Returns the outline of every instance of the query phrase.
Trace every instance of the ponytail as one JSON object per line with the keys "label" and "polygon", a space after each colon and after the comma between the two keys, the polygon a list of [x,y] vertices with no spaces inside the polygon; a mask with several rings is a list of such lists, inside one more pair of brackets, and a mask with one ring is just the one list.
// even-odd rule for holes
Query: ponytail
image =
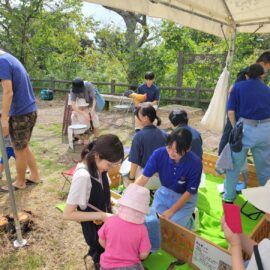
{"label": "ponytail", "polygon": [[139,120],[139,113],[140,111],[141,115],[146,116],[148,117],[151,123],[153,123],[157,118],[157,125],[158,127],[161,123],[161,119],[157,116],[155,108],[150,104],[148,103],[149,104],[144,104],[138,107],[136,111],[135,110],[135,114],[138,118]]}
{"label": "ponytail", "polygon": [[157,126],[160,126],[161,125],[161,121],[160,116],[159,118],[156,114],[157,124]]}

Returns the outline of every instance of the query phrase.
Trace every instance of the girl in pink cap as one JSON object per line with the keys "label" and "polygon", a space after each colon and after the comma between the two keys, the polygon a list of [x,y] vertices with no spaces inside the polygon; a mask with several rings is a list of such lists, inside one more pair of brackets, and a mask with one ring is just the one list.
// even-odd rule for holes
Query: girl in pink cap
{"label": "girl in pink cap", "polygon": [[99,243],[105,248],[105,252],[101,256],[100,260],[101,270],[142,270],[144,269],[141,263],[141,260],[145,259],[149,254],[151,246],[147,230],[144,224],[145,215],[149,212],[150,193],[147,188],[134,184],[130,184],[125,191],[123,196],[118,202],[119,206],[118,211],[118,215],[110,217],[104,224],[98,232],[99,238]]}

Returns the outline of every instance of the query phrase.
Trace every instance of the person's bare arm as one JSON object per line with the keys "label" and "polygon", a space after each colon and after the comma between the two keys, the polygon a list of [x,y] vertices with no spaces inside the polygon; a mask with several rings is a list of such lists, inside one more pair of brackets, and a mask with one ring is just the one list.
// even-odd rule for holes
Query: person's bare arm
{"label": "person's bare arm", "polygon": [[80,222],[87,221],[93,221],[100,220],[104,222],[105,222],[107,218],[111,216],[111,214],[110,213],[100,212],[87,212],[77,211],[77,205],[73,205],[67,204],[64,210],[63,217],[64,220],[68,220]]}
{"label": "person's bare arm", "polygon": [[158,100],[155,100],[151,102],[151,105],[154,106],[158,104]]}
{"label": "person's bare arm", "polygon": [[245,252],[247,254],[250,256],[252,255],[254,246],[257,245],[257,241],[256,243],[254,240],[243,234],[240,236],[242,248]]}
{"label": "person's bare arm", "polygon": [[150,177],[147,177],[143,175],[140,176],[136,179],[135,184],[142,186],[144,186],[147,182],[149,178]]}
{"label": "person's bare arm", "polygon": [[3,91],[2,102],[2,110],[1,121],[3,132],[3,136],[6,137],[9,133],[9,114],[13,96],[13,92],[12,81],[10,80],[2,80],[2,87]]}
{"label": "person's bare arm", "polygon": [[134,179],[135,181],[135,177],[138,166],[137,164],[131,162],[131,166],[129,176],[130,179],[128,180],[130,180]]}
{"label": "person's bare arm", "polygon": [[189,192],[187,191],[182,194],[182,195],[172,206],[161,214],[163,217],[168,219],[176,212],[183,207],[186,203],[188,201],[192,198],[192,194]]}
{"label": "person's bare arm", "polygon": [[230,121],[232,126],[234,127],[236,123],[235,111],[229,110],[228,113],[228,117]]}
{"label": "person's bare arm", "polygon": [[96,99],[94,95],[92,102],[92,106],[91,113],[95,113],[96,111],[95,112],[96,104]]}
{"label": "person's bare arm", "polygon": [[232,269],[239,270],[245,270],[245,266],[244,265],[242,252],[241,239],[242,236],[239,234],[233,233],[226,223],[224,217],[223,217],[221,221],[221,225],[224,232],[224,235],[230,244],[230,249],[232,256]]}
{"label": "person's bare arm", "polygon": [[76,102],[72,101],[71,100],[71,104],[72,110],[81,115],[88,121],[88,118],[90,122],[89,115],[89,114],[84,111],[80,110],[76,105]]}
{"label": "person's bare arm", "polygon": [[140,255],[139,255],[141,260],[143,260],[147,258],[150,252],[141,252]]}
{"label": "person's bare arm", "polygon": [[105,248],[106,244],[106,241],[101,239],[102,238],[99,238],[99,242],[102,247]]}

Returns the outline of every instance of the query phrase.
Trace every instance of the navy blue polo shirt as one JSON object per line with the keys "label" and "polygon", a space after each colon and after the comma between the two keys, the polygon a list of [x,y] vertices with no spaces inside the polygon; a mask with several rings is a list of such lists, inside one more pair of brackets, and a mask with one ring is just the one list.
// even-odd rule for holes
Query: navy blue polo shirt
{"label": "navy blue polo shirt", "polygon": [[132,142],[131,149],[129,155],[129,161],[138,165],[142,167],[143,169],[145,166],[147,161],[155,149],[165,146],[167,137],[167,134],[155,126],[153,125],[148,125],[138,132],[135,135]]}
{"label": "navy blue polo shirt", "polygon": [[237,112],[238,117],[242,117],[248,119],[258,120],[262,120],[270,118],[270,88],[265,85],[260,79],[248,79],[248,80],[240,82],[234,85],[229,98],[227,108],[228,112],[230,110]]}
{"label": "navy blue polo shirt", "polygon": [[149,159],[143,171],[143,175],[147,177],[151,177],[154,173],[159,173],[159,177],[162,185],[178,193],[183,193],[187,191],[192,194],[196,194],[199,186],[201,177],[202,169],[202,162],[197,155],[190,151],[185,154],[177,163],[169,157],[166,147],[162,147],[154,151],[154,152]]}
{"label": "navy blue polo shirt", "polygon": [[145,84],[138,86],[138,94],[143,94],[147,93],[147,98],[145,102],[152,102],[156,100],[158,101],[160,97],[160,91],[158,87],[154,84],[153,83],[151,87],[147,87],[147,85]]}
{"label": "navy blue polo shirt", "polygon": [[181,124],[183,125],[180,125],[176,128],[180,128],[180,127],[188,129],[192,134],[192,140],[191,147],[191,151],[197,155],[200,159],[202,159],[203,153],[202,144],[203,144],[201,136],[199,132],[195,129],[187,125]]}

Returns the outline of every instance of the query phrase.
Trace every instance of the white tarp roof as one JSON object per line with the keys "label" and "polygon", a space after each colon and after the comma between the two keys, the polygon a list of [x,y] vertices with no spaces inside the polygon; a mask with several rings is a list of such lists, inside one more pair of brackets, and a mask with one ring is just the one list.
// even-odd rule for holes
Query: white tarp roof
{"label": "white tarp roof", "polygon": [[256,31],[258,33],[270,33],[270,0],[86,0],[86,2],[90,2],[116,8],[139,13],[153,17],[165,19],[205,32],[224,38],[223,31],[226,37],[230,36],[232,30],[236,28],[237,32],[243,32],[252,33]]}

